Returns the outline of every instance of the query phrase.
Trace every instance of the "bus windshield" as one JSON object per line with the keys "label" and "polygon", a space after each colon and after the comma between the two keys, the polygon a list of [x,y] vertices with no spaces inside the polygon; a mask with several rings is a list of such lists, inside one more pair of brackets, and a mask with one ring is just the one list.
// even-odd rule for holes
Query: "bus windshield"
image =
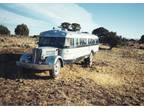
{"label": "bus windshield", "polygon": [[59,48],[63,48],[65,44],[65,38],[63,37],[40,37],[39,41],[39,45],[40,47],[43,46],[50,46]]}

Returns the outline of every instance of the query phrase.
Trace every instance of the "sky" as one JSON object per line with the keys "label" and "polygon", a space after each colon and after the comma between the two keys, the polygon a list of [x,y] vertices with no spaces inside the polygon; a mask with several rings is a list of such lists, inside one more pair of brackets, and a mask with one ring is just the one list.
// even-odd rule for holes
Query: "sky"
{"label": "sky", "polygon": [[14,34],[14,30],[18,24],[22,24],[23,23],[25,24],[29,27],[30,31],[30,35],[35,35],[40,33],[41,32],[52,29],[53,27],[57,27],[63,22],[68,22],[72,23],[75,22],[80,24],[82,28],[81,32],[82,31],[87,31],[91,33],[93,29],[95,29],[99,27],[103,27],[109,30],[110,31],[117,32],[117,34],[127,38],[139,39],[144,33],[144,4],[109,4],[111,3],[105,4],[95,3],[89,4],[91,3],[79,4],[61,4],[63,3],[57,4],[43,3],[37,4],[31,3],[33,4],[23,4],[25,3],[17,4],[2,4],[1,2],[0,7],[0,24],[1,24],[8,27],[12,34]]}

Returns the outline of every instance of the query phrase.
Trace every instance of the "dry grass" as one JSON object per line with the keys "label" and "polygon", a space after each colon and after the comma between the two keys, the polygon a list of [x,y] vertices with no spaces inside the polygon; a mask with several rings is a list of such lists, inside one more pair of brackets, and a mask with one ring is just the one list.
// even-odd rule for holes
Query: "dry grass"
{"label": "dry grass", "polygon": [[36,39],[35,38],[25,37],[12,37],[4,36],[0,36],[0,47],[3,48],[21,48],[19,47],[23,48],[27,48],[34,47],[36,46]]}
{"label": "dry grass", "polygon": [[[0,76],[0,105],[144,105],[144,60],[140,58],[144,58],[144,50],[139,50],[127,48],[114,48],[112,51],[108,50],[101,50],[95,55],[93,64],[92,68],[85,68],[78,64],[66,65],[62,69],[60,74],[58,78],[54,80],[50,78],[48,72],[35,73],[35,72],[17,73],[16,70],[15,62],[19,57],[18,55],[15,59],[9,60],[8,58],[8,62],[1,61],[0,70],[1,75]],[[15,55],[19,51],[23,52],[25,49],[18,50],[12,49]],[[7,54],[9,51],[7,49]]]}

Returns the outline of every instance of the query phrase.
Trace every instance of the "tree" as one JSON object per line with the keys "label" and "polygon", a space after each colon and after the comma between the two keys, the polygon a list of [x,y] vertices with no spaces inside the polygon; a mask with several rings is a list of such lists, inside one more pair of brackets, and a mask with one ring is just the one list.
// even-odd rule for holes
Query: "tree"
{"label": "tree", "polygon": [[80,24],[76,23],[72,23],[71,25],[72,31],[80,31],[81,27]]}
{"label": "tree", "polygon": [[123,37],[121,37],[121,43],[119,43],[123,46],[127,45],[129,40],[127,38]]}
{"label": "tree", "polygon": [[142,35],[139,41],[140,43],[144,43],[144,35]]}
{"label": "tree", "polygon": [[23,35],[28,36],[29,34],[29,30],[26,24],[20,24],[22,25],[17,25],[17,27],[15,29],[15,34],[18,35]]}
{"label": "tree", "polygon": [[105,37],[108,35],[109,31],[108,29],[107,31],[107,29],[103,27],[99,27],[99,28],[93,30],[92,33],[93,34],[98,36],[99,38],[100,43],[106,43]]}
{"label": "tree", "polygon": [[0,25],[0,34],[5,35],[10,35],[10,32],[8,28],[2,25]]}
{"label": "tree", "polygon": [[106,38],[106,40],[110,47],[110,51],[113,47],[117,46],[118,43],[119,45],[121,38],[122,37],[117,36],[116,32],[109,32]]}
{"label": "tree", "polygon": [[69,30],[70,28],[70,26],[71,24],[67,22],[63,22],[62,24],[61,22],[60,28],[61,26],[62,30],[66,30],[65,29]]}
{"label": "tree", "polygon": [[93,34],[98,36],[98,37],[102,36],[106,36],[109,32],[108,30],[103,27],[99,27],[99,28],[93,30],[92,33]]}
{"label": "tree", "polygon": [[110,46],[110,50],[114,47],[118,45],[116,44],[119,44],[121,42],[122,38],[121,36],[117,36],[116,32],[109,32],[109,30],[108,30],[103,27],[99,27],[99,28],[93,30],[92,33],[93,34],[98,36],[99,38],[100,43],[104,43],[109,45]]}

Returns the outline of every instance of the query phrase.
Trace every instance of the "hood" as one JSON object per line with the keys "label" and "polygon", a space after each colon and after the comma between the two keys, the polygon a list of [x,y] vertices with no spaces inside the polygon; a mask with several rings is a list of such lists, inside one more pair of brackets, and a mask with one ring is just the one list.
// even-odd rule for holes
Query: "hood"
{"label": "hood", "polygon": [[49,56],[54,56],[58,55],[58,51],[56,50],[59,48],[49,47],[39,47],[36,49],[41,49],[42,51],[41,55],[41,59],[44,59]]}

